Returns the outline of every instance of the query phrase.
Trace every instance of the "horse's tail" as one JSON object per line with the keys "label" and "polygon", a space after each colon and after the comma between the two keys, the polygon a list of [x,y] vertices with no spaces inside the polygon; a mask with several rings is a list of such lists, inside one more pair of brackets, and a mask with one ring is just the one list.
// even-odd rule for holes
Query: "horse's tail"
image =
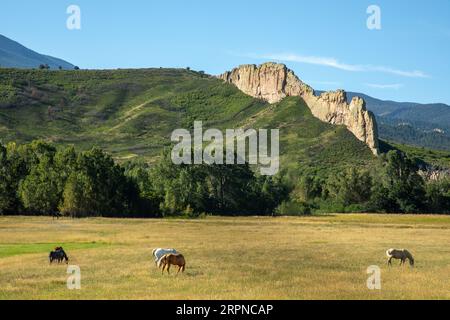
{"label": "horse's tail", "polygon": [[389,258],[393,257],[392,256],[391,252],[392,254],[392,249],[390,249],[386,251],[386,256]]}
{"label": "horse's tail", "polygon": [[180,253],[181,260],[182,258],[182,264],[183,262],[181,269],[182,273],[183,272],[185,271],[186,263],[184,256],[181,254]]}
{"label": "horse's tail", "polygon": [[160,268],[162,267],[160,266],[164,266],[169,263],[167,259],[168,254],[163,255],[161,258],[160,257],[157,263],[157,267]]}

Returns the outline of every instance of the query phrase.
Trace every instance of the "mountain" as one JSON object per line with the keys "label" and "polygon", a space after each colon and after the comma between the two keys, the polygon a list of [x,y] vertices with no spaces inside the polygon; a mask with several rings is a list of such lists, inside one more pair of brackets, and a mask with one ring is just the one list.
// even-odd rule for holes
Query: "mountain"
{"label": "mountain", "polygon": [[390,141],[421,147],[450,151],[450,106],[443,104],[424,104],[405,102],[385,101],[362,94],[358,93],[348,93],[349,99],[354,96],[361,96],[366,102],[367,108],[373,112],[376,116],[378,124],[380,138]]}
{"label": "mountain", "polygon": [[380,133],[380,137],[385,140],[420,147],[424,147],[437,150],[443,150],[450,151],[450,136],[447,131],[439,128],[434,128],[427,129],[428,125],[429,124],[419,125],[413,122],[404,122],[400,120],[385,118],[377,119]]}
{"label": "mountain", "polygon": [[[203,129],[214,128],[224,130],[228,128],[280,128],[280,169],[293,178],[298,177],[303,171],[313,171],[316,176],[325,176],[332,172],[340,172],[350,167],[371,168],[379,161],[372,153],[371,148],[358,138],[344,125],[335,125],[318,119],[302,97],[290,96],[271,104],[265,100],[252,97],[242,92],[234,85],[212,76],[190,70],[157,68],[153,69],[115,70],[76,70],[55,72],[46,70],[0,69],[0,140],[4,143],[12,142],[23,143],[40,138],[62,146],[74,145],[81,150],[89,149],[94,145],[101,147],[113,155],[117,161],[122,162],[138,157],[152,163],[158,159],[163,149],[172,145],[170,138],[173,130],[181,128],[191,129],[195,120],[203,120]],[[450,167],[450,155],[427,153],[417,153],[419,158]],[[394,147],[383,143],[380,147],[382,152]]]}
{"label": "mountain", "polygon": [[[347,92],[347,101],[349,102],[355,97],[360,97],[365,100],[367,109],[374,113],[378,124],[379,136],[382,139],[398,143],[406,144],[419,147],[424,147],[433,149],[450,151],[450,106],[436,103],[432,104],[423,104],[408,102],[398,102],[386,100],[381,100],[362,93],[351,92]],[[324,91],[317,91],[316,94],[320,94]]]}
{"label": "mountain", "polygon": [[29,49],[18,43],[0,34],[0,67],[15,68],[22,68],[26,69],[31,68],[37,68],[41,65],[48,65],[52,69],[58,69],[60,66],[64,69],[73,69],[74,65],[61,59],[41,54]]}
{"label": "mountain", "polygon": [[366,102],[368,109],[372,111],[376,116],[415,122],[422,122],[432,124],[435,126],[448,126],[450,123],[450,106],[442,103],[424,104],[405,102],[385,101],[368,96],[364,94],[349,92],[347,96],[350,99],[355,96],[361,96]]}
{"label": "mountain", "polygon": [[313,168],[319,172],[339,171],[349,167],[369,166],[377,160],[368,147],[343,126],[336,126],[317,119],[302,99],[297,97],[289,97],[273,104],[246,95],[234,86],[214,77],[193,71],[181,69],[162,69],[61,71],[0,69],[0,136],[3,142],[26,142],[39,138],[61,145],[73,144],[80,149],[88,149],[96,145],[108,151],[120,162],[137,157],[153,162],[159,157],[162,149],[171,145],[170,137],[173,130],[181,128],[191,129],[195,120],[202,120],[204,129],[213,128],[224,130],[228,128],[280,128],[281,170],[292,171],[292,176],[297,176],[300,169]]}
{"label": "mountain", "polygon": [[304,83],[290,70],[283,64],[269,62],[259,66],[253,65],[243,65],[236,68],[219,76],[219,78],[235,86],[245,93],[254,97],[262,99],[270,103],[278,102],[288,96],[300,97],[310,109],[313,115],[320,120],[336,125],[345,125],[349,131],[353,133],[358,139],[366,144],[376,156],[379,152],[378,147],[378,135],[376,123],[373,114],[366,109],[364,100],[358,97],[353,97],[351,101],[347,101],[346,91],[340,90],[332,92],[327,92],[317,95],[311,87]]}

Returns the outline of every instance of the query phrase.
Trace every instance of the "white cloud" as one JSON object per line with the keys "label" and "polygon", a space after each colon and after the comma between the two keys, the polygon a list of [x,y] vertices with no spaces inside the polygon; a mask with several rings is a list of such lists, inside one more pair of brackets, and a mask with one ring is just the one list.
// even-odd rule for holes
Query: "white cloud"
{"label": "white cloud", "polygon": [[296,62],[310,64],[326,66],[348,71],[361,71],[360,66],[354,65],[350,65],[341,63],[335,59],[327,57],[307,56],[303,56],[292,54],[270,54],[266,55],[262,55],[261,58],[266,59],[271,59],[276,60]]}
{"label": "white cloud", "polygon": [[406,71],[394,69],[389,67],[379,66],[367,66],[369,72],[370,71],[374,71],[388,73],[405,77],[418,78],[430,78],[430,76],[423,72],[418,70],[410,71]]}
{"label": "white cloud", "polygon": [[393,89],[398,90],[404,86],[403,84],[377,84],[367,83],[366,86],[377,89]]}
{"label": "white cloud", "polygon": [[346,71],[357,72],[378,72],[413,78],[431,78],[428,74],[418,70],[408,71],[385,66],[367,65],[359,65],[343,63],[334,58],[328,57],[308,56],[286,53],[282,53],[280,54],[247,55],[245,56],[258,59],[276,60],[281,61],[296,62],[330,67]]}

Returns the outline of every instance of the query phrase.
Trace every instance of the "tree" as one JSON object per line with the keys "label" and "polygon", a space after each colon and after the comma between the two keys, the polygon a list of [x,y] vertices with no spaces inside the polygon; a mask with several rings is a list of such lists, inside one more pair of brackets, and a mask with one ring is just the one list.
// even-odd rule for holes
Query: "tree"
{"label": "tree", "polygon": [[290,188],[288,188],[287,184],[283,182],[281,176],[271,177],[273,176],[258,176],[255,182],[253,183],[254,189],[249,197],[255,199],[252,203],[252,208],[249,208],[249,211],[255,214],[260,215],[271,215],[275,214],[276,208],[284,201],[288,200],[289,196]]}
{"label": "tree", "polygon": [[418,173],[418,168],[414,160],[410,158],[406,155],[398,151],[390,151],[387,155],[387,162],[386,173],[388,180],[388,187],[392,198],[396,200],[400,210],[403,212],[420,212],[424,207],[425,197],[424,182]]}
{"label": "tree", "polygon": [[84,175],[73,172],[68,179],[64,189],[63,196],[63,202],[59,209],[62,214],[73,217],[85,217],[91,214],[91,210],[89,207],[90,203],[88,196],[90,192],[90,186],[88,178]]}
{"label": "tree", "polygon": [[125,175],[129,180],[129,184],[137,189],[131,192],[133,195],[133,208],[132,206],[133,215],[141,217],[154,217],[159,216],[159,204],[150,173],[150,167],[148,163],[140,160],[133,160],[135,161],[130,161],[124,164]]}
{"label": "tree", "polygon": [[428,206],[428,211],[432,213],[450,213],[450,178],[445,178],[440,180],[434,181],[430,181],[426,186],[426,194]]}
{"label": "tree", "polygon": [[0,164],[1,178],[0,184],[2,185],[1,197],[2,207],[1,211],[5,214],[18,214],[22,209],[22,204],[17,192],[21,181],[29,174],[29,165],[24,158],[21,151],[23,149],[19,147],[14,143],[9,143],[6,147],[6,155],[5,152],[5,147],[1,148],[2,159]]}
{"label": "tree", "polygon": [[11,186],[10,165],[7,156],[7,150],[0,142],[0,215],[8,212],[12,207],[14,202],[14,198],[11,193],[12,184]]}
{"label": "tree", "polygon": [[381,177],[374,187],[373,194],[371,202],[371,206],[378,211],[412,213],[420,212],[425,210],[425,195],[424,182],[418,173],[418,168],[414,159],[410,158],[402,152],[395,150],[388,152],[385,158],[385,163]]}
{"label": "tree", "polygon": [[161,160],[158,164],[154,166],[150,172],[150,177],[153,183],[154,198],[159,204],[159,208],[163,215],[177,215],[190,214],[204,212],[210,207],[208,203],[208,196],[206,193],[204,184],[205,180],[205,173],[202,169],[202,166],[178,165],[172,163],[169,150],[165,150]]}
{"label": "tree", "polygon": [[19,194],[25,208],[30,213],[40,215],[52,214],[57,212],[58,207],[61,197],[58,186],[58,175],[53,166],[53,159],[49,158],[42,158],[39,164],[33,166],[29,175],[19,184]]}
{"label": "tree", "polygon": [[174,165],[170,158],[168,150],[163,153],[162,160],[152,168],[151,173],[155,198],[159,200],[161,212],[165,215],[188,215],[205,212],[224,215],[267,214],[273,213],[275,208],[286,198],[288,193],[287,188],[280,179],[265,177],[256,177],[248,164],[240,165]]}
{"label": "tree", "polygon": [[123,216],[130,212],[130,209],[133,205],[133,200],[137,191],[132,182],[125,176],[124,171],[119,165],[115,164],[111,156],[103,152],[101,149],[93,148],[92,150],[82,153],[78,156],[76,169],[77,175],[82,177],[84,192],[85,201],[87,201],[86,210],[88,215],[103,216]]}
{"label": "tree", "polygon": [[348,170],[330,177],[327,182],[326,188],[330,198],[337,203],[345,207],[352,205],[364,205],[369,201],[371,196],[372,180],[370,174],[366,171],[359,171],[354,168]]}

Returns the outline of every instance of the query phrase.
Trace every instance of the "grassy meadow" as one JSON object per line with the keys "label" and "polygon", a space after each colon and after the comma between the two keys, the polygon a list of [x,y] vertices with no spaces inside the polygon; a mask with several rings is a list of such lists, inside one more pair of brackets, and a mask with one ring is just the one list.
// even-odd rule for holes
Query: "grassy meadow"
{"label": "grassy meadow", "polygon": [[[74,220],[68,219],[53,220],[47,217],[0,217],[0,299],[450,299],[450,216],[372,215],[332,215],[324,216],[289,218],[230,218],[212,217],[196,220],[139,220],[94,218]],[[175,267],[170,275],[162,275],[153,264],[150,251],[155,247],[175,247],[185,255],[187,262],[186,273],[175,277]],[[68,290],[66,286],[66,265],[49,265],[47,258],[49,250],[62,244],[71,259],[70,263],[81,267],[81,290]],[[396,261],[391,269],[386,266],[385,250],[392,247],[407,248],[415,255],[416,268],[400,267]],[[382,290],[368,291],[366,268],[371,265],[380,265]]]}

